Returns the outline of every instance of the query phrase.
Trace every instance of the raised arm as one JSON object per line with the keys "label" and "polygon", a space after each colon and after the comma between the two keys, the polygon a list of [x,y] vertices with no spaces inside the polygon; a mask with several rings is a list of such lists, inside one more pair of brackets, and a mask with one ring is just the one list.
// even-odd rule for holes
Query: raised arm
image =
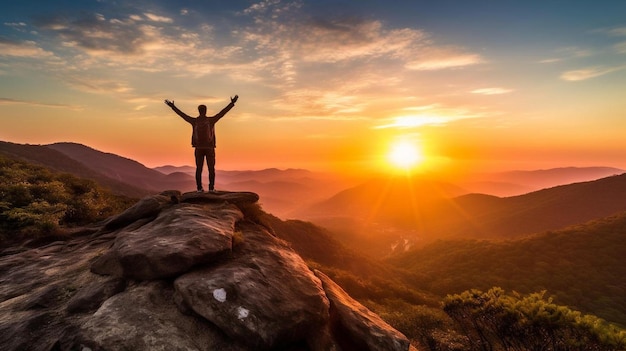
{"label": "raised arm", "polygon": [[235,103],[238,99],[238,95],[233,96],[235,97],[231,97],[231,102],[223,109],[217,114],[213,117],[218,119],[216,121],[216,122],[220,119],[225,116],[227,112],[228,112],[234,107]]}
{"label": "raised arm", "polygon": [[190,123],[192,123],[193,120],[194,119],[183,112],[175,106],[174,101],[171,101],[166,99],[165,101],[164,99],[165,104],[167,105],[176,113],[186,121]]}

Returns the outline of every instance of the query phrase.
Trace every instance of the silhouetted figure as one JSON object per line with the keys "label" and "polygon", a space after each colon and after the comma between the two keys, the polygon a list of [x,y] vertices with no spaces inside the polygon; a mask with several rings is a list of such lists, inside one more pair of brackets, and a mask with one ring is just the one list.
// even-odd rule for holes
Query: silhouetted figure
{"label": "silhouetted figure", "polygon": [[174,101],[165,100],[165,103],[175,111],[179,116],[192,125],[192,145],[195,149],[195,155],[196,171],[195,175],[198,192],[203,192],[202,179],[203,164],[205,157],[209,173],[209,192],[215,192],[215,149],[216,145],[215,128],[215,124],[228,112],[233,108],[235,103],[238,99],[238,95],[235,95],[229,104],[217,114],[211,117],[206,116],[207,108],[205,105],[198,105],[199,117],[191,117],[183,112],[175,106]]}

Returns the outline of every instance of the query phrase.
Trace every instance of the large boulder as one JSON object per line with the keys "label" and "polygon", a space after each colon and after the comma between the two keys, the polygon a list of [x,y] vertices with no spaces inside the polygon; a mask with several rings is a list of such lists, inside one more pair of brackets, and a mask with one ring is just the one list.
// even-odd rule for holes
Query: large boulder
{"label": "large boulder", "polygon": [[200,205],[182,203],[163,210],[156,219],[132,231],[121,231],[115,239],[113,247],[92,265],[92,271],[101,274],[107,274],[142,280],[150,280],[173,277],[182,273],[199,264],[217,260],[230,252],[232,245],[232,238],[235,222],[243,217],[241,211],[234,205],[213,206],[209,209]]}
{"label": "large boulder", "polygon": [[155,217],[164,207],[172,202],[172,197],[162,194],[158,194],[145,197],[118,215],[112,217],[105,223],[105,228],[109,230],[117,229],[128,225],[140,219]]}
{"label": "large boulder", "polygon": [[64,344],[83,345],[83,349],[116,351],[135,350],[207,350],[242,351],[246,349],[229,340],[221,333],[196,317],[182,314],[178,310],[172,299],[173,291],[171,285],[161,281],[141,283],[107,300],[93,315],[89,316],[77,331],[73,331],[73,335],[69,335]]}
{"label": "large boulder", "polygon": [[184,309],[188,308],[205,318],[235,340],[241,340],[254,350],[266,350],[279,346],[284,346],[304,340],[312,344],[316,340],[307,340],[307,336],[312,335],[329,320],[329,304],[320,281],[308,268],[303,260],[281,240],[276,238],[258,226],[246,226],[242,241],[235,251],[232,259],[215,266],[191,272],[179,277],[174,284],[180,302]]}
{"label": "large boulder", "polygon": [[331,306],[330,313],[334,325],[330,327],[335,331],[335,335],[338,336],[337,340],[342,348],[346,350],[377,351],[405,351],[409,350],[410,342],[403,334],[396,330],[374,313],[348,295],[343,289],[322,272],[315,270],[315,275],[319,277],[322,282],[326,295],[330,301]]}

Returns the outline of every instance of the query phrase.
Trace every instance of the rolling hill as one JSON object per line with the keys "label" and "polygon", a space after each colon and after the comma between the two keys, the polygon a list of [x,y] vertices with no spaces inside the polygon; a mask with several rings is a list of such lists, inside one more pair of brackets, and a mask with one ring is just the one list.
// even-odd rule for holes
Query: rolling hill
{"label": "rolling hill", "polygon": [[342,191],[330,198],[315,204],[296,213],[302,218],[337,217],[349,217],[367,220],[371,222],[386,221],[397,223],[412,222],[412,216],[436,203],[468,192],[452,184],[421,178],[390,177],[373,179],[362,184]]}
{"label": "rolling hill", "polygon": [[615,214],[626,210],[626,174],[591,181],[559,186],[513,197],[501,198],[472,194],[455,198],[453,202],[442,204],[435,210],[440,218],[444,218],[446,223],[440,223],[439,233],[454,232],[455,236],[470,237],[505,238],[517,237],[549,230],[556,230],[564,227]]}
{"label": "rolling hill", "polygon": [[562,167],[557,168],[538,170],[522,170],[482,174],[472,176],[465,180],[460,182],[461,186],[469,190],[473,193],[479,193],[492,195],[502,197],[507,197],[520,195],[547,188],[579,182],[589,181],[624,173],[624,170],[611,167]]}
{"label": "rolling hill", "polygon": [[412,181],[389,186],[379,183],[370,183],[347,190],[328,200],[317,204],[301,213],[302,217],[318,223],[328,222],[328,219],[341,217],[369,224],[383,223],[388,226],[416,230],[423,241],[428,241],[440,238],[481,238],[504,239],[518,237],[549,230],[554,230],[621,212],[626,210],[626,174],[591,181],[559,186],[513,197],[502,198],[480,194],[469,194],[453,197],[454,191],[460,192],[462,189],[450,187],[440,183]]}
{"label": "rolling hill", "polygon": [[522,239],[501,242],[468,240],[439,241],[418,249],[387,259],[394,265],[424,275],[418,285],[432,292],[443,295],[475,288],[485,290],[495,286],[524,293],[543,290],[556,297],[558,302],[595,314],[610,321],[626,325],[626,266],[623,261],[626,250],[626,211],[619,214],[552,232],[546,232]]}
{"label": "rolling hill", "polygon": [[82,178],[91,179],[116,194],[129,196],[138,198],[149,194],[149,190],[130,184],[124,180],[114,179],[103,174],[87,166],[81,162],[69,157],[65,154],[54,149],[41,145],[18,144],[0,141],[0,152],[5,154],[28,162],[37,164],[61,172],[69,173]]}
{"label": "rolling hill", "polygon": [[156,192],[172,189],[186,189],[191,190],[195,189],[195,181],[192,177],[182,173],[176,173],[168,175],[146,167],[139,162],[110,153],[101,152],[81,144],[73,143],[56,143],[45,146],[52,149],[56,150],[81,163],[93,170],[110,178],[130,184],[136,187]]}

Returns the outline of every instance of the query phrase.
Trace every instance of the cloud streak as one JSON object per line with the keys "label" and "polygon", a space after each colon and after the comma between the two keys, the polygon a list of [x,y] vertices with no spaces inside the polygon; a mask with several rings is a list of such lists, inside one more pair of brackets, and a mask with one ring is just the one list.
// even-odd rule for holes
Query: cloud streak
{"label": "cloud streak", "polygon": [[507,94],[513,92],[513,90],[511,89],[502,88],[498,87],[493,87],[491,88],[482,88],[473,90],[470,92],[474,94],[489,95],[496,95]]}
{"label": "cloud streak", "polygon": [[30,100],[25,100],[9,98],[4,98],[0,97],[0,105],[22,105],[37,106],[53,108],[68,108],[74,110],[82,110],[83,108],[79,106],[75,105],[63,104],[48,103]]}
{"label": "cloud streak", "polygon": [[617,66],[615,67],[590,67],[574,70],[567,71],[561,74],[560,78],[563,80],[575,82],[576,81],[582,81],[594,78],[625,69],[626,66]]}
{"label": "cloud streak", "polygon": [[0,56],[8,56],[20,58],[35,58],[39,59],[44,58],[50,58],[56,56],[52,52],[45,50],[37,45],[37,43],[33,41],[25,41],[19,42],[6,39],[0,37]]}
{"label": "cloud streak", "polygon": [[456,68],[461,68],[478,64],[484,63],[484,59],[480,55],[468,53],[464,53],[445,50],[445,51],[428,54],[422,58],[408,62],[405,66],[409,70],[428,71]]}

